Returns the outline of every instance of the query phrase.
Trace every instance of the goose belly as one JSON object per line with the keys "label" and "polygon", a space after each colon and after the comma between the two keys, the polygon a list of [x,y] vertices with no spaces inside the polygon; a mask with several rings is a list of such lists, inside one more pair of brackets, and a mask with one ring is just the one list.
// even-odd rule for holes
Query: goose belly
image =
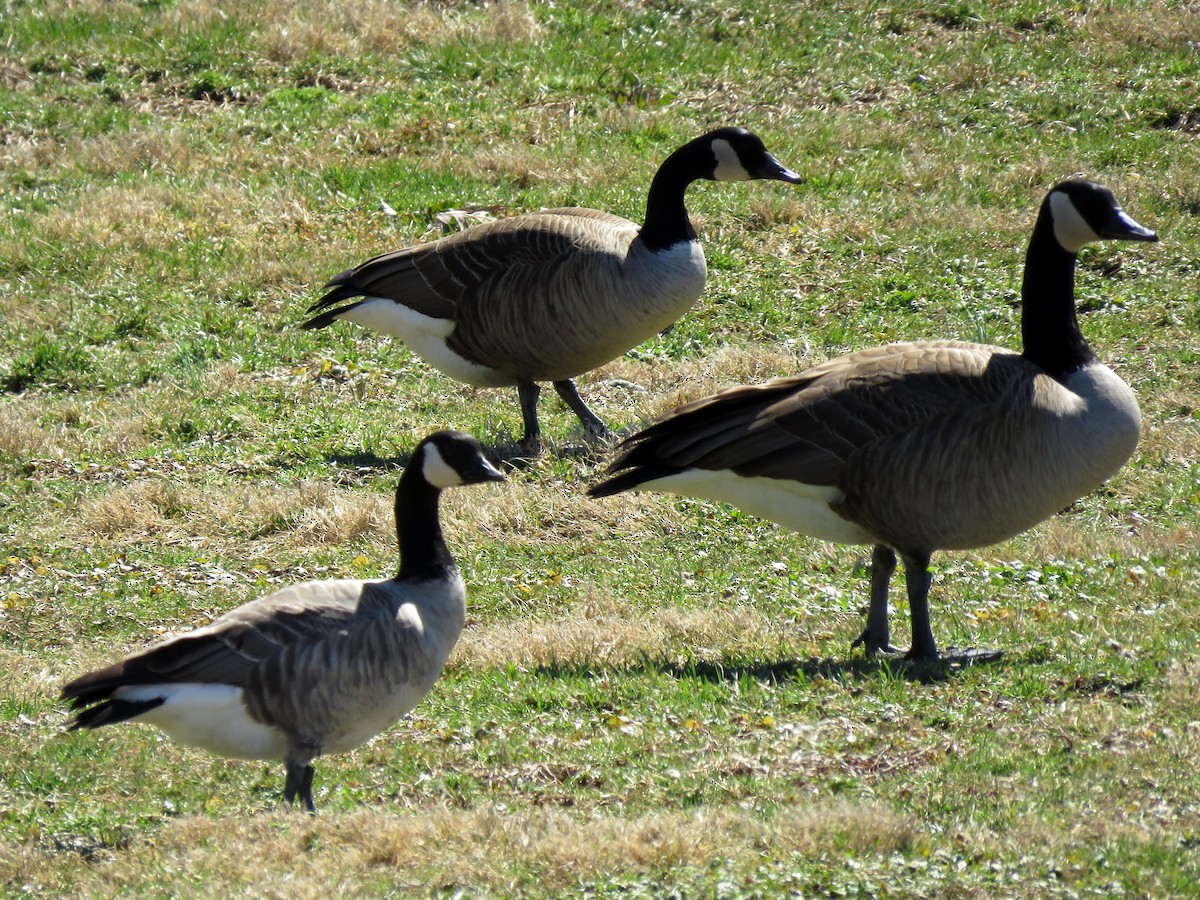
{"label": "goose belly", "polygon": [[150,700],[161,698],[165,702],[132,720],[155,725],[179,743],[204,749],[222,756],[247,759],[282,759],[287,745],[287,738],[282,731],[259,722],[251,717],[243,701],[243,689],[231,685],[192,683],[166,685],[136,685],[120,688],[113,693],[116,698],[130,700]]}
{"label": "goose belly", "polygon": [[432,367],[456,380],[479,387],[511,386],[517,383],[512,376],[468,358],[452,349],[447,343],[447,339],[456,327],[455,321],[427,316],[393,300],[377,297],[367,297],[340,317],[367,328],[398,338],[412,351]]}
{"label": "goose belly", "polygon": [[864,528],[834,512],[832,506],[841,499],[841,491],[837,487],[806,484],[791,480],[739,475],[728,470],[707,470],[694,468],[642,483],[637,490],[653,489],[698,498],[725,502],[744,511],[779,524],[796,532],[820,539],[845,544],[874,543],[876,539]]}
{"label": "goose belly", "polygon": [[391,727],[412,710],[426,694],[430,685],[407,685],[402,689],[374,698],[369,702],[363,702],[352,716],[347,717],[340,727],[334,727],[323,743],[322,753],[338,753],[348,751],[360,746]]}
{"label": "goose belly", "polygon": [[320,738],[322,753],[337,753],[353,749],[394,725],[417,705],[437,681],[464,625],[465,614],[465,589],[458,574],[448,580],[441,578],[405,585],[406,598],[390,620],[384,619],[347,637],[331,651],[332,661],[317,652],[310,666],[300,659],[293,677],[293,690],[303,684],[304,709],[302,716],[304,728]]}

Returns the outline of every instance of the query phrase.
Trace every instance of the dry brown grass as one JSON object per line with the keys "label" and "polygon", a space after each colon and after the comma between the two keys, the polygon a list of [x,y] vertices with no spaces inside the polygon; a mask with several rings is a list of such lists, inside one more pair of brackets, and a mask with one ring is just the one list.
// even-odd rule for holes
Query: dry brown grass
{"label": "dry brown grass", "polygon": [[764,382],[773,378],[796,374],[824,359],[817,355],[808,356],[802,346],[789,347],[749,348],[727,345],[702,358],[693,358],[660,365],[640,362],[625,358],[616,360],[590,373],[581,382],[586,383],[589,400],[596,398],[600,404],[611,403],[645,419],[652,418],[681,404],[736,385]]}
{"label": "dry brown grass", "polygon": [[575,609],[551,622],[501,622],[467,628],[455,650],[451,665],[477,669],[500,668],[510,664],[522,669],[549,667],[620,669],[654,660],[673,665],[685,657],[690,660],[720,659],[730,655],[769,660],[795,656],[795,642],[804,639],[804,629],[793,622],[776,622],[734,604],[706,610],[662,608],[646,614],[631,610],[624,601],[588,591]]}
{"label": "dry brown grass", "polygon": [[1200,39],[1200,8],[1194,2],[1180,4],[1158,3],[1140,4],[1134,7],[1100,6],[1086,14],[1085,27],[1090,37],[1100,43],[1110,43],[1119,47],[1132,43],[1149,48],[1175,48],[1181,45],[1190,45]]}
{"label": "dry brown grass", "polygon": [[847,854],[877,856],[910,849],[922,842],[916,820],[870,802],[824,801],[807,808],[792,807],[766,818],[733,808],[708,808],[692,813],[672,812],[628,818],[597,811],[583,814],[550,809],[514,810],[483,806],[469,811],[427,810],[401,817],[370,811],[311,819],[283,814],[233,819],[188,817],[158,832],[152,842],[134,841],[128,848],[98,848],[91,864],[65,869],[56,857],[72,848],[54,850],[49,839],[45,845],[9,848],[0,859],[0,872],[10,884],[44,885],[84,893],[109,893],[145,887],[148,871],[167,885],[194,884],[197,877],[221,886],[225,896],[326,897],[335,886],[339,896],[376,896],[384,884],[391,890],[445,888],[468,884],[503,893],[521,892],[522,881],[513,882],[513,871],[523,872],[543,890],[567,891],[590,879],[699,870],[730,859],[751,860],[761,856]]}
{"label": "dry brown grass", "polygon": [[[1193,736],[1200,735],[1200,711],[1197,707],[1197,701],[1200,696],[1200,660],[1192,659],[1172,660],[1166,669],[1164,698],[1167,702],[1189,711],[1198,717],[1188,725],[1189,731]],[[1200,751],[1200,743],[1196,746]]]}
{"label": "dry brown grass", "polygon": [[353,0],[349,2],[332,2],[328,0],[270,0],[257,14],[258,39],[272,60],[286,62],[304,58],[315,52],[326,54],[392,53],[411,45],[438,45],[470,39],[485,43],[533,41],[541,34],[541,28],[524,4],[501,2],[483,6],[481,15],[474,5],[450,5],[427,3],[399,4],[378,0]]}
{"label": "dry brown grass", "polygon": [[390,546],[394,552],[395,536],[390,498],[383,496],[365,496],[334,487],[325,482],[306,482],[286,487],[260,485],[228,490],[178,481],[151,473],[143,479],[116,486],[101,494],[85,499],[65,526],[99,538],[98,546],[140,541],[158,544],[200,539],[214,549],[255,539],[257,551],[269,553],[283,543],[295,551],[356,545],[366,541],[382,550]]}
{"label": "dry brown grass", "polygon": [[56,442],[52,435],[39,424],[37,413],[30,403],[9,401],[0,406],[0,452],[11,454],[15,457],[27,459],[34,456],[50,453],[56,447]]}
{"label": "dry brown grass", "polygon": [[[1124,527],[1096,527],[1090,523],[1083,523],[1068,517],[1053,517],[1040,524],[1024,538],[1018,539],[1028,543],[1039,558],[1103,558],[1113,555],[1125,557],[1158,556],[1174,556],[1181,550],[1195,547],[1194,532],[1191,528],[1181,528],[1171,523],[1125,523]],[[976,555],[985,555],[998,559],[1011,558],[1013,551],[1005,551],[1006,544],[997,545],[996,551],[976,551]]]}
{"label": "dry brown grass", "polygon": [[263,248],[265,237],[282,230],[303,231],[312,222],[297,201],[279,190],[264,195],[236,182],[216,181],[200,189],[168,186],[148,179],[133,185],[106,185],[85,190],[73,204],[56,207],[42,216],[37,228],[49,239],[67,244],[84,244],[108,248],[127,246],[150,250],[165,250],[184,242],[202,239],[213,241],[232,240]]}
{"label": "dry brown grass", "polygon": [[163,250],[173,246],[184,238],[179,219],[168,212],[168,204],[180,195],[177,191],[161,185],[148,183],[137,187],[119,186],[104,186],[84,193],[76,206],[55,208],[42,218],[40,229],[47,239],[66,244],[88,244],[105,248],[130,245],[146,249]]}

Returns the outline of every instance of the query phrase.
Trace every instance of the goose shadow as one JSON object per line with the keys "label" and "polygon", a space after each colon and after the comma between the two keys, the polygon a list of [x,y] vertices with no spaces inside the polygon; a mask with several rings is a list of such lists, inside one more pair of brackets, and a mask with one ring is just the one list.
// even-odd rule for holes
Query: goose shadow
{"label": "goose shadow", "polygon": [[[773,684],[811,681],[820,678],[831,681],[843,681],[851,677],[892,678],[925,684],[943,683],[955,678],[966,668],[981,665],[1007,666],[1007,661],[999,651],[956,650],[952,647],[938,660],[909,660],[899,656],[849,659],[789,659],[727,664],[705,661],[671,662],[644,655],[640,661],[619,668],[624,672],[665,675],[679,680],[698,679],[716,684],[737,682],[747,677]],[[551,677],[585,677],[595,672],[596,666],[587,664],[563,664],[550,662],[533,668],[535,673]]]}

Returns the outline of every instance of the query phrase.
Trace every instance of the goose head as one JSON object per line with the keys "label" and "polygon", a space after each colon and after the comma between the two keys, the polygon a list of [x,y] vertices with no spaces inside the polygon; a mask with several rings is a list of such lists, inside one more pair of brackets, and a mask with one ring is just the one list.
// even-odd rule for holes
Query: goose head
{"label": "goose head", "polygon": [[1107,239],[1158,242],[1157,234],[1136,222],[1120,208],[1110,190],[1102,185],[1077,178],[1063,180],[1049,192],[1043,206],[1042,215],[1047,216],[1052,224],[1054,237],[1063,250],[1070,254],[1077,254],[1086,243]]}
{"label": "goose head", "polygon": [[470,435],[459,431],[445,430],[433,433],[422,441],[415,452],[413,462],[425,482],[435,488],[440,489],[480,483],[507,481],[506,477],[487,460],[478,441]]}
{"label": "goose head", "polygon": [[802,183],[801,176],[784,166],[768,151],[760,138],[752,132],[740,127],[723,127],[707,133],[692,143],[699,150],[707,152],[712,161],[709,173],[700,176],[715,181],[778,180],[794,184]]}

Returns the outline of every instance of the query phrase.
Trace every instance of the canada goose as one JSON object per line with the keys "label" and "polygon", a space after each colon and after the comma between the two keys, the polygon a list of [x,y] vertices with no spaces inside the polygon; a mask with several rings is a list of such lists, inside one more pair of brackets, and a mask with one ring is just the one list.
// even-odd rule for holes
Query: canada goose
{"label": "canada goose", "polygon": [[728,390],[681,406],[626,440],[609,471],[622,473],[590,489],[596,498],[631,489],[652,489],[727,502],[810,536],[848,544],[874,543],[869,609],[865,629],[856,641],[869,655],[891,650],[886,595],[898,552],[904,561],[912,624],[911,659],[930,660],[938,656],[928,617],[929,561],[934,550],[976,548],[1012,537],[1059,511],[1101,484],[1131,456],[1139,437],[1140,414],[1134,393],[1112,370],[1099,362],[1079,331],[1073,297],[1075,255],[1088,242],[1103,239],[1157,241],[1157,236],[1121,211],[1108,188],[1081,180],[1067,180],[1054,187],[1043,202],[1028,248],[1022,292],[1022,355],[999,347],[952,341],[896,343],[863,350],[821,364],[797,376]]}
{"label": "canada goose", "polygon": [[[527,446],[541,441],[536,408],[542,381],[549,381],[590,434],[607,435],[608,429],[581,399],[572,378],[612,360],[669,326],[699,298],[707,276],[704,256],[684,205],[684,190],[695,180],[733,181],[768,178],[798,184],[801,177],[779,163],[750,131],[730,127],[714,130],[674,151],[660,167],[649,188],[644,225],[589,208],[550,209],[477,225],[439,240],[381,255],[334,277],[325,286],[332,289],[307,311],[325,311],[300,325],[315,330],[342,318],[399,338],[431,366],[456,379],[480,387],[517,386]],[[334,308],[337,303],[357,296],[365,299]]]}
{"label": "canada goose", "polygon": [[455,561],[444,542],[438,516],[438,495],[446,487],[506,480],[485,458],[476,440],[462,432],[441,431],[419,443],[397,486],[395,511],[401,562],[396,577],[383,581],[331,580],[296,584],[236,608],[202,628],[164,640],[144,652],[69,682],[60,695],[78,712],[69,729],[94,728],[128,720],[154,724],[180,742],[234,758],[282,759],[286,764],[285,802],[299,801],[312,812],[313,760],[320,755],[351,750],[392,725],[418,703],[434,684],[465,623],[465,589]]}

